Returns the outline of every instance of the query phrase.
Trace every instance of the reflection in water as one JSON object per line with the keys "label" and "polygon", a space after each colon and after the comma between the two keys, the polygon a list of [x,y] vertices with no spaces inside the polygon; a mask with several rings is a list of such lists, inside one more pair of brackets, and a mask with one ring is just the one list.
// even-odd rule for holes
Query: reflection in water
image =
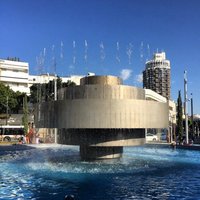
{"label": "reflection in water", "polygon": [[178,199],[187,198],[198,199],[200,194],[199,190],[200,186],[199,180],[200,176],[199,158],[200,154],[198,151],[176,150],[172,150],[168,148],[148,147],[140,147],[124,148],[123,158],[114,160],[110,160],[91,162],[84,162],[80,160],[79,153],[79,149],[76,147],[57,145],[46,146],[44,145],[39,145],[38,148],[27,148],[24,150],[6,151],[6,149],[0,151],[0,199],[64,199],[64,195],[73,194],[76,199],[168,199]]}

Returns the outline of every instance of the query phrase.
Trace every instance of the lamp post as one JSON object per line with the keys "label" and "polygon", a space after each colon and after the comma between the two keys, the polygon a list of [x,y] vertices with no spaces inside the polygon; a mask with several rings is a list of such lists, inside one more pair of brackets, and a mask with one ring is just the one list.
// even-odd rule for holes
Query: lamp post
{"label": "lamp post", "polygon": [[186,140],[186,144],[190,143],[189,142],[188,135],[188,117],[187,104],[188,100],[187,93],[187,71],[184,71],[184,97],[185,105],[184,103],[185,109],[184,108],[185,114],[185,126]]}
{"label": "lamp post", "polygon": [[8,125],[8,95],[6,98],[6,125]]}
{"label": "lamp post", "polygon": [[[54,101],[57,101],[57,77],[55,73],[54,86]],[[57,145],[57,128],[54,129],[55,137],[55,142]]]}
{"label": "lamp post", "polygon": [[[52,48],[53,58],[52,57],[53,64],[55,77],[54,82],[54,101],[57,101],[57,82],[56,67],[56,60],[54,48],[54,44]],[[57,143],[57,128],[54,128],[55,143]]]}
{"label": "lamp post", "polygon": [[191,92],[191,115],[192,129],[192,137],[194,137],[195,130],[194,129],[194,125],[193,112],[193,95]]}
{"label": "lamp post", "polygon": [[174,116],[172,116],[171,119],[171,142],[173,142],[173,122]]}
{"label": "lamp post", "polygon": [[169,124],[170,137],[170,141],[172,144],[173,140],[173,121],[174,117],[170,112],[169,115],[169,122],[170,126]]}

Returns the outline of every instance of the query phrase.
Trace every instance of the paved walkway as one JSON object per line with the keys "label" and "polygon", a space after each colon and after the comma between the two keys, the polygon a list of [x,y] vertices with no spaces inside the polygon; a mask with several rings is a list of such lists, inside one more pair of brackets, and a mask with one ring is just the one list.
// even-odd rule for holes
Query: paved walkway
{"label": "paved walkway", "polygon": [[[77,146],[66,145],[54,144],[1,144],[0,142],[0,151],[24,150],[39,148],[46,148],[50,147],[51,148],[55,147],[59,148],[66,147],[66,146],[72,148],[77,148]],[[169,143],[156,142],[152,142],[150,143],[146,143],[145,146],[157,146],[159,148],[169,148],[173,146]],[[196,150],[200,150],[200,145],[198,144],[195,144],[191,145],[176,145],[175,148],[180,149]]]}
{"label": "paved walkway", "polygon": [[[198,144],[193,144],[191,145],[176,145],[174,146],[178,149],[182,149],[195,150],[200,150],[200,145]],[[163,148],[168,146],[169,147],[173,147],[172,144],[168,143],[158,142],[153,142],[149,143],[144,144],[148,146],[151,145],[149,146],[153,145],[156,146],[163,147]]]}

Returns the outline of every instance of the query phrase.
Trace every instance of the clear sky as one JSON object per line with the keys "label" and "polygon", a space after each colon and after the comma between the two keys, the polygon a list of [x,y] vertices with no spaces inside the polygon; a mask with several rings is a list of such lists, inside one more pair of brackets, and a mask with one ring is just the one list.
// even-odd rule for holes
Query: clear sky
{"label": "clear sky", "polygon": [[159,51],[165,51],[167,57],[171,62],[171,95],[172,99],[176,100],[178,95],[178,90],[181,90],[183,98],[183,74],[184,70],[188,70],[188,94],[193,93],[194,103],[194,113],[200,113],[200,90],[199,86],[200,70],[200,0],[0,0],[0,58],[14,57],[18,57],[23,61],[29,62],[30,68],[30,74],[37,74],[45,72],[53,73],[54,71],[61,76],[65,76],[74,74],[81,75],[85,75],[89,71],[99,75],[105,74],[122,76],[125,84],[128,84],[142,87],[141,78],[141,74],[144,69],[144,65],[146,60],[152,57],[153,53]]}

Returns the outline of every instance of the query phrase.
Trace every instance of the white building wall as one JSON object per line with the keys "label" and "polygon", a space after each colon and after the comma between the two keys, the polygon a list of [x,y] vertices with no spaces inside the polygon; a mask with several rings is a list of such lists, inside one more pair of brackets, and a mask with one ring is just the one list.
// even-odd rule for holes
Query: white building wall
{"label": "white building wall", "polygon": [[[29,75],[29,88],[32,84],[37,83],[41,84],[45,83],[49,83],[47,82],[51,81],[55,79],[55,76],[47,73],[48,74],[34,75]],[[70,81],[74,82],[76,85],[80,85],[80,79],[84,77],[85,76],[74,75],[73,76],[65,77],[59,77],[61,78],[63,83]]]}
{"label": "white building wall", "polygon": [[154,100],[160,102],[166,103],[167,101],[167,99],[161,95],[150,89],[144,89],[145,91],[145,98],[150,100]]}
{"label": "white building wall", "polygon": [[55,76],[53,75],[51,75],[47,73],[48,74],[34,75],[29,75],[29,79],[28,77],[29,83],[29,87],[32,86],[32,85],[37,83],[40,84],[49,83],[47,82],[51,81],[55,79]]}
{"label": "white building wall", "polygon": [[162,53],[155,53],[154,56],[153,60],[147,61],[146,64],[146,68],[161,68],[170,69],[170,61],[168,60],[166,60],[166,56],[165,52],[160,52]]}
{"label": "white building wall", "polygon": [[28,94],[30,94],[30,90],[28,86],[29,67],[29,64],[26,62],[17,61],[7,60],[0,59],[0,82],[1,82],[8,86],[13,90],[16,92],[17,91],[24,92]]}
{"label": "white building wall", "polygon": [[85,76],[72,75],[74,76],[65,77],[61,77],[62,81],[65,82],[69,81],[73,82],[77,85],[80,85],[80,79],[84,77]]}

